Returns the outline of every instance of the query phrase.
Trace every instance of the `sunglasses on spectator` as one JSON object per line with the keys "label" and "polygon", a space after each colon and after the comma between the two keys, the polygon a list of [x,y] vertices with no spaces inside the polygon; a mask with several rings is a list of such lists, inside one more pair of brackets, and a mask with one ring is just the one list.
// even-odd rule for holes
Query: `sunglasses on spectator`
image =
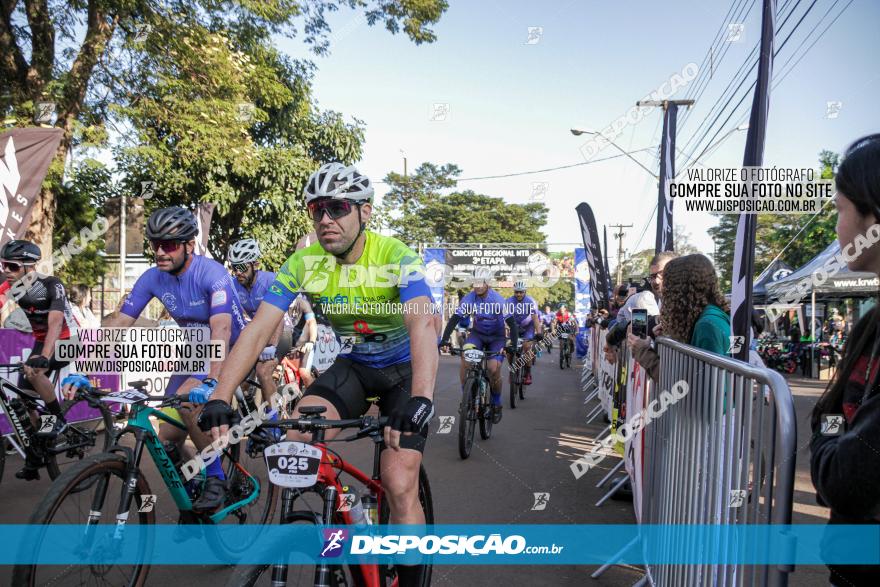
{"label": "sunglasses on spectator", "polygon": [[246,273],[250,265],[246,263],[241,264],[233,264],[232,267],[233,272],[237,274],[242,274]]}
{"label": "sunglasses on spectator", "polygon": [[347,200],[329,199],[327,200],[310,202],[307,207],[310,219],[314,222],[320,222],[323,218],[325,211],[331,219],[336,220],[351,213],[353,206],[352,202]]}
{"label": "sunglasses on spectator", "polygon": [[173,240],[154,240],[150,242],[151,246],[154,252],[157,252],[160,248],[166,253],[172,253],[177,251],[183,243],[183,241]]}
{"label": "sunglasses on spectator", "polygon": [[2,261],[2,265],[3,269],[12,272],[16,272],[20,270],[23,266],[22,264],[14,262]]}
{"label": "sunglasses on spectator", "polygon": [[652,273],[649,275],[649,279],[652,280],[657,280],[661,278],[662,276],[662,272],[658,272],[656,273]]}

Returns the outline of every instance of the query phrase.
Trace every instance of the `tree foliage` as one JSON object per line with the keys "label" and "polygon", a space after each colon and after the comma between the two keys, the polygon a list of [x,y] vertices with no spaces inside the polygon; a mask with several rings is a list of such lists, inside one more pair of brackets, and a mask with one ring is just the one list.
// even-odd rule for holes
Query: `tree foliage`
{"label": "tree foliage", "polygon": [[405,178],[397,173],[390,173],[384,178],[390,187],[378,211],[378,223],[404,242],[412,244],[420,242],[491,243],[515,242],[528,243],[543,243],[547,237],[540,230],[546,223],[548,211],[543,203],[513,204],[505,202],[503,198],[479,194],[471,190],[457,191],[444,195],[441,191],[456,187],[455,179],[461,172],[457,166],[448,163],[442,166],[431,163],[422,163],[413,174]]}
{"label": "tree foliage", "polygon": [[[273,250],[300,232],[303,219],[297,200],[305,177],[318,163],[334,159],[350,162],[359,156],[364,132],[360,121],[346,122],[339,113],[319,111],[309,94],[313,64],[289,60],[273,48],[273,37],[299,38],[318,55],[328,52],[331,32],[326,15],[344,7],[362,12],[369,25],[381,24],[392,33],[402,32],[417,44],[436,39],[431,28],[447,8],[446,0],[236,0],[224,3],[211,0],[179,0],[171,4],[145,0],[0,0],[0,112],[17,126],[30,126],[38,101],[56,103],[56,125],[65,131],[53,168],[34,209],[30,238],[42,243],[50,242],[56,220],[56,197],[89,198],[89,193],[63,191],[60,171],[71,146],[97,143],[105,147],[108,136],[121,139],[113,154],[124,177],[121,187],[138,196],[141,180],[157,181],[157,196],[149,205],[188,204],[209,200],[219,204],[212,233],[216,255],[237,236],[273,229],[268,247]],[[70,206],[92,207],[95,201],[83,198]],[[241,104],[254,106],[243,118]]]}

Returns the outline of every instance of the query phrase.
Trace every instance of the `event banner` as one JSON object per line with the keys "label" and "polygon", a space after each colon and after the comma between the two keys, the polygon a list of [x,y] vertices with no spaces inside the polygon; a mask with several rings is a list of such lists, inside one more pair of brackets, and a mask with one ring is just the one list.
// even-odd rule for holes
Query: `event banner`
{"label": "event banner", "polygon": [[29,227],[32,210],[51,162],[56,154],[63,133],[62,129],[25,128],[10,130],[0,135],[0,205],[0,223],[2,230],[0,237],[0,246],[8,241],[22,238]]}
{"label": "event banner", "polygon": [[453,248],[445,250],[445,262],[451,267],[454,278],[463,280],[471,277],[478,268],[488,268],[492,270],[494,280],[502,282],[513,282],[518,278],[527,279],[530,275],[529,265],[535,254],[546,255],[546,250],[541,248]]}
{"label": "event banner", "polygon": [[576,208],[580,224],[591,285],[591,308],[608,308],[609,301],[607,297],[608,287],[608,278],[606,274],[594,215],[590,206],[586,203],[581,203]]}
{"label": "event banner", "polygon": [[[446,264],[446,250],[442,248],[424,248],[423,258],[426,268],[426,275],[435,275],[437,269]],[[434,303],[441,307],[443,303],[444,291],[443,281],[432,281],[430,287]]]}
{"label": "event banner", "polygon": [[624,458],[626,470],[632,485],[634,512],[638,523],[642,522],[642,507],[644,439],[645,430],[641,427],[633,426],[634,420],[647,405],[650,381],[645,370],[633,358],[630,353],[629,361],[631,376],[629,384],[626,389],[626,401],[627,411],[626,420],[636,432],[626,437]]}
{"label": "event banner", "polygon": [[585,356],[588,343],[587,337],[589,332],[586,329],[586,319],[591,309],[590,302],[591,293],[590,292],[592,283],[589,280],[589,272],[585,250],[582,248],[576,248],[574,252],[575,268],[575,314],[580,328],[577,337],[577,357],[582,358]]}

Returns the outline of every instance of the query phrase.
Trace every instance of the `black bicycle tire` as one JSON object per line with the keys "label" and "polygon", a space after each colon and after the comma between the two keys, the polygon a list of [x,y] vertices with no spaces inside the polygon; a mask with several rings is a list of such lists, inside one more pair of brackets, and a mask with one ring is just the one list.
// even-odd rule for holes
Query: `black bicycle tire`
{"label": "black bicycle tire", "polygon": [[[494,424],[493,420],[494,416],[490,413],[484,413],[478,418],[479,422],[480,434],[482,440],[487,440],[491,438],[492,430]],[[483,378],[486,387],[489,389],[491,385],[487,378]],[[492,400],[490,398],[490,406]]]}
{"label": "black bicycle tire", "polygon": [[0,442],[0,481],[1,483],[5,467],[6,451],[6,441],[4,437]]}
{"label": "black bicycle tire", "polygon": [[[104,425],[104,432],[100,435],[104,440],[99,453],[103,453],[107,452],[114,442],[114,421],[113,416],[108,407],[103,402],[97,407],[101,413],[101,419]],[[57,455],[47,455],[46,460],[46,470],[50,477],[53,481],[58,478],[61,472],[57,462]],[[65,415],[76,405],[86,400],[65,400],[62,405],[62,414]],[[79,423],[70,423],[69,427],[74,427]],[[97,435],[94,447],[99,445]]]}
{"label": "black bicycle tire", "polygon": [[509,377],[510,399],[510,403],[511,409],[516,409],[517,382],[518,376],[518,370],[511,370]]}
{"label": "black bicycle tire", "polygon": [[[94,474],[106,468],[112,473],[116,469],[121,479],[125,477],[127,460],[120,455],[109,453],[100,453],[88,457],[68,468],[54,481],[45,495],[40,501],[31,516],[28,523],[32,525],[48,525],[64,498],[80,485],[83,478]],[[34,587],[34,570],[38,565],[16,565],[13,570],[11,584],[23,587]],[[139,566],[138,573],[133,582],[129,582],[129,587],[144,587],[150,568],[149,563]],[[143,473],[137,476],[137,486],[140,495],[151,494],[150,488]],[[155,515],[153,511],[138,514],[140,524],[155,524]],[[150,550],[146,554],[146,560],[149,560]],[[35,548],[39,545],[29,545],[30,548]]]}
{"label": "black bicycle tire", "polygon": [[[459,419],[458,442],[459,454],[462,459],[468,459],[472,449],[473,443],[475,423],[471,412],[476,409],[475,402],[476,397],[473,389],[474,383],[474,377],[470,375],[466,378],[459,409]],[[468,404],[468,397],[470,397],[470,401]]]}

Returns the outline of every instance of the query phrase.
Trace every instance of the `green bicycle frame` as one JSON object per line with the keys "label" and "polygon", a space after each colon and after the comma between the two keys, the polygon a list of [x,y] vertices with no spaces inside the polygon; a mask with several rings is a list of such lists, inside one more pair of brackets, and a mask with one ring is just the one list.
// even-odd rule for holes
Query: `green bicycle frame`
{"label": "green bicycle frame", "polygon": [[[142,404],[133,404],[125,431],[132,431],[139,440],[143,440],[155,464],[179,511],[193,511],[192,502],[185,488],[180,474],[167,454],[149,419],[151,415],[181,430],[187,431],[184,424],[159,410]],[[220,522],[231,512],[249,504],[258,498],[261,488],[258,480],[248,472],[249,479],[254,483],[255,489],[247,498],[221,509],[208,517],[214,523]]]}

